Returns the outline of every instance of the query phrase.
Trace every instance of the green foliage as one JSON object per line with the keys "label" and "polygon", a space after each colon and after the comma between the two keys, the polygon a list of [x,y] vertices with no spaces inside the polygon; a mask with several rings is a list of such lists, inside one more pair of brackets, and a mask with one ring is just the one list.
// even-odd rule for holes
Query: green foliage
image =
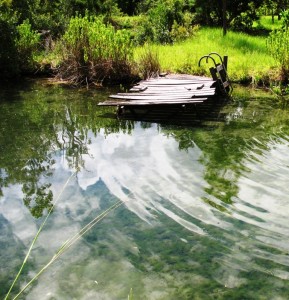
{"label": "green foliage", "polygon": [[23,184],[22,190],[24,194],[25,195],[23,200],[25,205],[29,209],[31,213],[35,218],[39,218],[43,216],[44,211],[52,209],[53,205],[52,203],[53,199],[53,195],[51,190],[49,189],[51,185],[49,184],[44,184],[40,186],[39,186],[33,182]]}
{"label": "green foliage", "polygon": [[0,30],[1,34],[0,53],[0,78],[8,78],[13,77],[18,74],[19,70],[17,62],[17,49],[15,44],[16,34],[15,18],[8,12],[0,14]]}
{"label": "green foliage", "polygon": [[279,29],[272,31],[269,36],[267,40],[267,47],[269,52],[279,65],[282,71],[282,80],[284,80],[288,79],[289,69],[289,27],[288,29],[289,21],[288,23],[289,17],[289,11],[284,11],[282,14],[282,27]]}
{"label": "green foliage", "polygon": [[122,12],[131,16],[137,13],[137,10],[138,4],[142,2],[142,0],[118,0],[116,1],[119,8]]}
{"label": "green foliage", "polygon": [[45,30],[49,30],[53,37],[57,37],[63,33],[69,21],[69,18],[72,16],[73,12],[67,0],[46,1],[40,0],[33,0],[29,6],[29,19],[31,24],[33,28],[39,31]]}
{"label": "green foliage", "polygon": [[64,53],[63,62],[61,69],[61,76],[68,79],[75,78],[74,82],[101,80],[109,78],[113,80],[122,76],[130,76],[131,71],[129,62],[132,56],[132,45],[129,33],[125,30],[120,30],[116,31],[113,26],[104,24],[102,18],[90,17],[86,15],[85,17],[77,16],[71,19],[69,26],[62,39]]}
{"label": "green foliage", "polygon": [[275,30],[270,34],[267,40],[267,45],[269,52],[280,65],[284,68],[288,68],[289,66],[289,32],[287,28],[283,29],[277,30]]}
{"label": "green foliage", "polygon": [[[231,1],[226,0],[226,14],[228,26],[240,30],[246,30],[251,29],[254,20],[258,18],[256,11],[263,3],[263,0],[250,1],[230,0]],[[196,19],[203,25],[217,26],[222,26],[223,20],[223,10],[222,1],[216,0],[207,1],[199,0],[195,0]]]}
{"label": "green foliage", "polygon": [[25,20],[23,23],[18,26],[17,27],[18,37],[16,41],[16,44],[19,56],[21,59],[20,65],[22,70],[24,71],[28,70],[33,69],[35,63],[33,59],[33,55],[36,51],[39,44],[40,39],[40,35],[36,32],[32,30],[31,25],[29,22],[29,20]]}
{"label": "green foliage", "polygon": [[284,28],[288,28],[289,26],[289,10],[285,10],[283,11],[282,11],[280,15],[281,15],[282,27]]}
{"label": "green foliage", "polygon": [[9,78],[14,77],[18,75],[22,72],[32,71],[35,66],[35,62],[33,58],[34,54],[36,53],[40,38],[38,33],[32,30],[31,25],[28,20],[17,26],[17,19],[15,15],[8,11],[5,13],[0,15],[0,29],[1,33],[0,54],[0,68],[1,72],[0,77],[3,78]]}
{"label": "green foliage", "polygon": [[136,36],[136,41],[140,44],[150,41],[163,44],[169,44],[173,42],[178,40],[182,40],[187,37],[191,35],[194,31],[192,24],[193,16],[187,9],[186,3],[184,1],[176,0],[168,0],[164,1],[159,1],[153,6],[148,10],[148,16],[144,23],[142,27],[139,31]]}
{"label": "green foliage", "polygon": [[247,31],[251,29],[253,25],[253,21],[257,19],[257,16],[254,10],[248,10],[248,11],[240,13],[237,17],[232,20],[231,25],[232,29],[240,31]]}
{"label": "green foliage", "polygon": [[154,8],[149,11],[149,17],[148,19],[150,26],[153,24],[152,29],[153,37],[152,35],[152,40],[156,42],[164,43],[170,43],[172,42],[171,38],[170,33],[174,20],[179,17],[177,12],[176,14],[174,11],[174,7],[171,5],[167,5],[170,3],[164,2],[159,2]]}
{"label": "green foliage", "polygon": [[12,0],[0,0],[0,8],[7,8],[11,6],[12,2]]}
{"label": "green foliage", "polygon": [[[259,1],[252,2],[241,1],[241,6],[239,10],[237,8],[235,11],[234,7],[230,6],[228,7],[230,8],[229,15],[229,20],[231,28],[235,30],[242,31],[250,31],[252,28],[254,20],[258,20],[257,9],[261,4],[262,3]],[[235,5],[238,7],[239,3]]]}
{"label": "green foliage", "polygon": [[182,24],[179,24],[175,21],[174,21],[171,32],[171,37],[173,41],[174,42],[183,41],[188,38],[196,34],[196,33],[199,29],[199,27],[198,25],[192,26],[192,24],[191,23],[193,18],[191,13],[190,15],[188,12],[183,15],[183,20]]}
{"label": "green foliage", "polygon": [[90,60],[96,61],[104,59],[107,60],[127,60],[131,54],[131,45],[130,38],[127,31],[116,31],[113,26],[104,24],[101,18],[91,18],[86,16],[84,17],[75,17],[71,19],[68,29],[64,35],[63,39],[66,49],[69,50],[69,54],[72,54],[76,57],[82,54],[84,55],[80,59],[87,63]]}

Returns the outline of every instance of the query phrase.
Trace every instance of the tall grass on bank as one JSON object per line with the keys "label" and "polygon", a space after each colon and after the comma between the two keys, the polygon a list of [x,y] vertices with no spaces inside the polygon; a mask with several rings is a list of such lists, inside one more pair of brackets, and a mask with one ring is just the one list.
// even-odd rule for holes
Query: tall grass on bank
{"label": "tall grass on bank", "polygon": [[158,54],[155,50],[151,49],[149,45],[145,45],[142,52],[140,53],[138,63],[138,72],[140,76],[144,79],[146,79],[152,77],[156,77],[160,74],[161,68]]}
{"label": "tall grass on bank", "polygon": [[269,36],[267,43],[268,50],[271,54],[280,67],[281,71],[281,81],[283,81],[288,80],[289,68],[289,31],[288,27],[284,27],[284,28],[278,30],[274,30]]}
{"label": "tall grass on bank", "polygon": [[62,52],[63,54],[62,63],[59,70],[59,77],[74,83],[94,82],[106,80],[114,81],[120,78],[124,79],[132,75],[131,65],[132,45],[129,33],[125,30],[120,30],[116,31],[112,25],[105,25],[102,18],[84,16],[86,17],[76,16],[70,20],[69,26],[62,39]]}
{"label": "tall grass on bank", "polygon": [[[159,59],[162,71],[204,75],[210,76],[209,69],[212,65],[211,61],[207,66],[204,60],[200,68],[198,66],[198,62],[201,57],[212,52],[217,52],[221,55],[229,55],[228,72],[231,80],[237,82],[257,82],[261,80],[266,81],[275,76],[274,71],[275,66],[274,59],[270,56],[266,47],[266,37],[262,36],[251,36],[244,33],[230,32],[224,37],[221,29],[215,28],[210,28],[202,27],[196,35],[182,42],[171,45],[154,45],[150,47],[159,54]],[[142,47],[137,47],[134,53],[136,62],[139,60]]]}

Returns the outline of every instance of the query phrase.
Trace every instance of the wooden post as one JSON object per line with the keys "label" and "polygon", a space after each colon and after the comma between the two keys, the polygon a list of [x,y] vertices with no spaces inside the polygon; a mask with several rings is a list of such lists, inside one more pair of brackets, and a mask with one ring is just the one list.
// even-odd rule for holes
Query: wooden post
{"label": "wooden post", "polygon": [[216,68],[212,67],[209,69],[213,80],[217,81],[218,79],[217,75],[217,71]]}
{"label": "wooden post", "polygon": [[228,62],[228,56],[224,56],[223,59],[223,63],[226,70],[227,73],[228,68],[227,70]]}

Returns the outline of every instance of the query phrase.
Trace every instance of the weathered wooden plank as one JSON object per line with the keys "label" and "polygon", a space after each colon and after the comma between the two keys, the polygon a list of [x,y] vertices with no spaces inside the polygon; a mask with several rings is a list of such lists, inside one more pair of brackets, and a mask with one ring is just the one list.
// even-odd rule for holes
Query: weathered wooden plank
{"label": "weathered wooden plank", "polygon": [[215,92],[216,90],[216,88],[205,88],[200,90],[194,89],[190,90],[186,89],[148,89],[145,91],[141,92],[135,91],[137,92],[123,92],[117,94],[137,94],[141,95],[154,94],[169,94],[173,93],[186,94],[198,93],[211,92]]}
{"label": "weathered wooden plank", "polygon": [[152,102],[154,101],[148,102],[142,102],[137,101],[130,103],[126,102],[117,104],[115,103],[111,103],[107,102],[99,104],[101,106],[127,106],[125,107],[134,106],[160,106],[173,105],[177,105],[194,104],[198,104],[203,102],[204,101],[186,102],[171,101],[169,102]]}
{"label": "weathered wooden plank", "polygon": [[197,95],[201,95],[199,96],[206,95],[213,95],[215,94],[215,90],[209,89],[207,90],[201,90],[189,91],[185,90],[177,91],[172,91],[164,93],[162,92],[164,91],[149,91],[141,93],[133,93],[135,92],[129,93],[119,93],[116,95],[111,95],[108,97],[112,98],[115,98],[115,96],[131,97],[138,96],[146,97],[159,96],[166,97],[170,96],[174,97],[181,96],[191,97]]}
{"label": "weathered wooden plank", "polygon": [[[166,86],[170,87],[174,86],[191,85],[195,85],[196,83],[188,81],[184,82],[172,83],[167,82],[169,83],[163,82],[155,82],[147,83],[149,82],[141,83],[141,86],[145,86],[149,87],[154,86]],[[207,85],[213,85],[216,83],[212,81],[210,83],[209,81]]]}
{"label": "weathered wooden plank", "polygon": [[171,99],[164,101],[148,100],[144,101],[139,100],[121,101],[107,101],[99,103],[98,105],[103,106],[133,106],[138,105],[136,106],[147,105],[166,105],[179,104],[177,105],[188,104],[201,103],[207,100],[207,98],[196,98],[194,99],[185,99],[187,100],[181,99]]}
{"label": "weathered wooden plank", "polygon": [[[143,81],[142,80],[139,84],[148,86],[155,85],[184,85],[195,84],[199,84],[199,82],[198,81],[186,80],[177,80],[161,79],[161,80]],[[213,84],[215,82],[211,80],[212,81],[207,81]]]}
{"label": "weathered wooden plank", "polygon": [[129,90],[132,91],[137,91],[141,92],[146,90],[148,87],[146,86],[135,86]]}
{"label": "weathered wooden plank", "polygon": [[[134,86],[134,87],[130,89],[130,91],[134,91],[145,92],[151,90],[161,89],[172,90],[176,89],[177,90],[181,89],[194,90],[199,90],[201,89],[199,85],[189,84],[170,85],[163,85],[153,84],[155,85],[142,86],[144,85],[138,86]],[[202,87],[202,89],[211,88],[215,88],[215,81],[214,83],[206,84]]]}
{"label": "weathered wooden plank", "polygon": [[175,84],[171,82],[156,81],[143,85],[146,86],[148,88],[150,88],[156,86],[164,87],[166,86],[174,88],[175,86],[178,87],[190,85],[189,86],[194,89],[198,89],[202,88],[205,84],[204,83],[200,84],[199,82],[190,84],[192,83],[187,84],[188,81],[181,81],[179,80],[175,82],[177,83]]}
{"label": "weathered wooden plank", "polygon": [[193,81],[199,82],[202,81],[212,81],[212,78],[208,77],[196,76],[192,76],[188,75],[184,76],[179,74],[175,76],[158,77],[154,78],[149,78],[141,81],[165,81],[174,80],[183,81],[185,80],[190,81],[188,80]]}
{"label": "weathered wooden plank", "polygon": [[183,95],[175,95],[177,96],[171,95],[154,95],[156,96],[150,95],[147,96],[141,95],[124,96],[120,95],[114,95],[108,96],[113,99],[130,100],[144,100],[151,99],[155,101],[168,100],[182,99],[184,100],[193,98],[203,96],[203,97],[214,96],[214,95],[213,91],[212,93],[201,94],[197,94]]}
{"label": "weathered wooden plank", "polygon": [[200,91],[204,90],[215,89],[215,86],[211,87],[212,86],[204,86],[203,88],[199,89],[197,88],[184,85],[185,86],[151,86],[149,87],[145,90],[139,92],[145,93],[153,91]]}

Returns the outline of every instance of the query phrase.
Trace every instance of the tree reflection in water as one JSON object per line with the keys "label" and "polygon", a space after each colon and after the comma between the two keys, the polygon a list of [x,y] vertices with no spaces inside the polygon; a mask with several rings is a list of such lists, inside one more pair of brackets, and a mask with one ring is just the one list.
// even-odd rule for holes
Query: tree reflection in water
{"label": "tree reflection in water", "polygon": [[[52,207],[53,195],[49,184],[44,182],[44,178],[50,177],[53,172],[55,161],[53,157],[57,151],[61,151],[71,168],[78,170],[84,167],[83,155],[88,153],[87,146],[90,142],[87,136],[87,131],[93,129],[96,134],[107,123],[111,124],[106,132],[114,131],[118,126],[116,120],[102,120],[97,123],[97,116],[93,102],[82,98],[82,93],[72,90],[54,86],[44,87],[39,84],[33,84],[17,89],[15,87],[1,90],[0,138],[0,196],[3,195],[3,188],[16,183],[22,185],[22,189],[24,202],[34,217],[38,218],[42,216],[44,211]],[[105,92],[99,94],[103,97],[107,96]]]}
{"label": "tree reflection in water", "polygon": [[[251,95],[242,96],[236,88],[236,100],[227,109],[227,121],[223,123],[210,123],[197,127],[185,127],[117,120],[111,114],[111,110],[97,107],[97,100],[102,101],[110,92],[87,91],[67,89],[55,86],[45,87],[34,84],[24,90],[19,89],[16,94],[13,89],[5,96],[8,100],[1,102],[0,129],[0,197],[10,185],[21,185],[24,203],[35,218],[40,218],[52,207],[53,199],[51,180],[57,166],[56,159],[61,159],[70,171],[78,172],[79,176],[72,184],[79,184],[82,173],[98,170],[85,164],[89,162],[98,163],[98,153],[105,163],[105,167],[114,167],[113,162],[117,165],[115,169],[101,173],[107,178],[99,178],[99,174],[91,174],[99,179],[82,188],[71,188],[68,192],[67,214],[73,221],[77,218],[73,201],[79,203],[79,199],[72,199],[73,193],[77,192],[76,198],[87,188],[85,196],[92,199],[94,203],[93,210],[89,205],[79,206],[85,216],[78,222],[87,224],[99,208],[102,209],[116,200],[117,195],[112,193],[108,185],[109,177],[120,171],[112,181],[119,179],[123,194],[137,194],[140,200],[148,200],[142,204],[149,214],[158,213],[158,220],[165,226],[146,227],[135,214],[124,206],[118,212],[119,216],[112,216],[98,228],[97,234],[90,231],[85,238],[98,251],[96,257],[105,256],[110,246],[120,234],[120,227],[130,239],[133,235],[141,255],[126,249],[128,259],[136,269],[148,272],[151,266],[153,271],[167,273],[167,269],[173,272],[193,271],[211,280],[214,289],[221,288],[217,282],[212,280],[212,271],[222,271],[223,262],[217,263],[221,252],[223,258],[234,262],[235,258],[227,244],[219,243],[214,244],[205,233],[222,238],[230,245],[242,246],[245,250],[248,245],[258,250],[255,239],[250,237],[246,238],[237,230],[226,235],[219,234],[218,217],[215,223],[206,223],[203,217],[189,215],[187,210],[195,211],[202,200],[218,211],[226,223],[230,212],[240,211],[231,209],[240,191],[239,179],[250,170],[243,160],[258,160],[256,154],[263,155],[268,149],[269,142],[288,139],[289,114],[269,98],[255,98]],[[113,146],[118,133],[125,133],[122,137],[130,142],[130,137],[137,138],[142,134],[146,134],[146,130],[135,133],[139,127],[153,131],[153,141],[149,135],[141,141],[135,139],[131,145],[138,146],[136,150],[125,144],[125,151],[113,157],[104,152]],[[143,152],[149,162],[159,162],[158,158],[163,152],[158,147],[164,145],[156,143],[160,134],[165,145],[173,145],[173,150],[165,163],[169,171],[157,172],[156,166],[146,166],[147,161],[141,161]],[[189,156],[183,155],[184,151],[191,151],[194,147],[199,149],[192,154],[198,154],[199,163],[186,166],[177,159],[195,159],[195,155]],[[190,166],[202,166],[201,172],[196,172],[196,176],[203,176],[200,184],[195,186],[197,193],[193,193],[194,184]],[[192,245],[204,247],[199,251],[194,251],[194,259],[201,264],[193,266],[188,265],[192,254]],[[248,266],[254,258],[244,251],[247,270],[255,269]],[[132,170],[138,166],[142,168],[144,178],[129,178],[128,174],[137,177],[139,170]],[[4,232],[13,235],[7,222],[0,220]],[[194,230],[188,231],[184,224],[201,228],[200,233],[194,235]],[[24,247],[17,243],[17,251],[13,255],[23,257],[22,251]],[[103,144],[105,139],[111,141],[97,153],[99,144]],[[185,201],[181,204],[179,192],[184,192]],[[176,182],[176,178],[183,176],[187,179],[183,182]],[[147,142],[151,142],[154,147],[147,152]],[[128,156],[130,151],[135,151],[136,159]],[[112,227],[116,234],[106,235]],[[121,152],[123,144],[113,149]],[[186,237],[187,241],[180,243],[180,237]],[[248,228],[246,223],[242,228],[245,233]],[[97,159],[88,160],[95,154]],[[204,252],[209,251],[209,260]],[[179,147],[180,153],[175,145],[176,140]],[[260,282],[264,279],[259,272]],[[129,169],[123,170],[129,162]],[[240,221],[247,217],[244,213]],[[176,172],[175,177],[169,172]],[[157,258],[153,253],[160,253]],[[61,218],[67,216],[62,212]],[[204,291],[207,283],[203,283]],[[99,134],[99,140],[94,140]],[[122,161],[117,166],[120,157]],[[177,169],[183,166],[184,170]]]}
{"label": "tree reflection in water", "polygon": [[[24,197],[24,202],[34,217],[38,218],[42,216],[45,210],[51,208],[53,200],[52,192],[48,183],[44,183],[43,179],[52,175],[55,162],[53,156],[57,151],[61,151],[71,169],[78,171],[85,167],[84,155],[89,155],[88,146],[91,142],[88,136],[88,131],[92,131],[95,137],[100,130],[104,130],[106,135],[120,131],[130,133],[134,126],[134,121],[118,120],[112,117],[103,117],[106,112],[111,113],[110,109],[96,107],[97,101],[90,100],[96,98],[101,101],[107,97],[109,91],[89,91],[75,90],[54,86],[48,87],[33,83],[24,89],[3,89],[0,96],[7,99],[1,102],[0,131],[0,195],[3,195],[3,188],[16,183],[21,184]],[[159,130],[168,136],[172,136],[178,141],[180,149],[188,149],[197,144],[203,153],[201,160],[206,167],[205,180],[210,184],[206,189],[208,196],[202,200],[222,211],[226,209],[223,204],[231,204],[238,191],[238,187],[235,183],[242,172],[246,172],[246,168],[242,165],[242,161],[251,150],[258,148],[260,152],[267,149],[266,144],[270,139],[276,138],[288,129],[288,115],[286,110],[279,109],[271,110],[272,104],[272,99],[270,95],[262,95],[264,105],[260,106],[260,99],[255,98],[247,91],[236,89],[235,102],[228,108],[227,123],[209,124],[205,127],[194,127],[188,128],[165,125],[159,125]],[[143,128],[150,127],[150,123],[142,123]],[[11,132],[18,133],[11,136]],[[243,112],[242,107],[247,107]]]}

